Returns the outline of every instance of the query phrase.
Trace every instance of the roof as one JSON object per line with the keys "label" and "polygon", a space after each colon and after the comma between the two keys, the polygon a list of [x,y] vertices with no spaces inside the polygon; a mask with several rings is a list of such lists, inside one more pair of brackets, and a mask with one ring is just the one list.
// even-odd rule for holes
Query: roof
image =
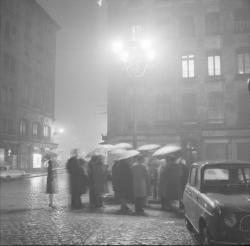
{"label": "roof", "polygon": [[40,10],[38,11],[41,11],[43,15],[47,17],[56,28],[58,30],[62,29],[61,28],[59,25],[49,14],[37,1],[31,1],[32,4]]}
{"label": "roof", "polygon": [[249,165],[250,168],[250,162],[246,161],[236,160],[206,160],[204,161],[196,162],[191,166],[195,165],[193,166],[205,166],[222,165],[230,165],[228,166],[232,165],[232,166],[236,164],[239,165]]}

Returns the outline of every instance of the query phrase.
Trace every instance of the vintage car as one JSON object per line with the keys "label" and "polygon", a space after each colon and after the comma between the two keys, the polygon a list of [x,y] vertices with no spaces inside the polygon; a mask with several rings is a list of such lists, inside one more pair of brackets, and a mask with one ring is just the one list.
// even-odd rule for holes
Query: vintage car
{"label": "vintage car", "polygon": [[1,165],[0,168],[0,179],[7,180],[21,178],[25,176],[26,174],[26,172],[22,170],[20,170],[10,169],[10,167],[6,165]]}
{"label": "vintage car", "polygon": [[208,244],[212,243],[219,244],[250,244],[250,163],[241,161],[227,161],[220,160],[216,161],[207,161],[194,163],[191,167],[189,175],[189,179],[184,192],[183,199],[186,225],[189,230],[193,230],[198,233],[201,244]]}

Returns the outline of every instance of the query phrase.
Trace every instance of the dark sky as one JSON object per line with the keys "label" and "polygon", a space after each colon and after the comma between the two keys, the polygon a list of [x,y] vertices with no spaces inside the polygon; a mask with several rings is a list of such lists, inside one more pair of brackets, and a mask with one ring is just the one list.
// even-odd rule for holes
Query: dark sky
{"label": "dark sky", "polygon": [[96,0],[36,0],[50,15],[59,25],[61,28],[57,34],[56,78],[56,98],[55,100],[56,124],[65,128],[65,133],[55,139],[60,142],[62,148],[69,150],[74,147],[79,147],[81,151],[88,151],[96,144],[101,141],[101,134],[106,132],[106,114],[102,114],[106,111],[106,86],[107,82],[106,57],[107,46],[106,31],[105,6],[99,7]]}

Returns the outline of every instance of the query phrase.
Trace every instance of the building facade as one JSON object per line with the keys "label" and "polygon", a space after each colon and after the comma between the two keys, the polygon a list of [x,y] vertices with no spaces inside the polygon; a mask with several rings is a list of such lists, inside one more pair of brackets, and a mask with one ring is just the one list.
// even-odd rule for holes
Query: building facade
{"label": "building facade", "polygon": [[45,151],[56,147],[52,140],[55,100],[55,64],[56,42],[56,33],[59,27],[55,22],[35,0],[0,0],[0,162],[10,165],[11,167],[30,171],[38,170],[43,168],[42,155]]}
{"label": "building facade", "polygon": [[[198,155],[197,159],[231,159],[250,160],[250,97],[246,83],[247,79],[250,75],[250,1],[243,0],[138,0],[130,1],[108,1],[109,31],[110,37],[128,37],[131,27],[139,25],[145,35],[153,38],[156,57],[154,62],[141,78],[129,78],[126,72],[114,57],[110,65],[108,95],[108,125],[107,138],[108,142],[113,143],[121,141],[132,142],[132,130],[133,122],[132,107],[136,105],[137,138],[138,146],[145,143],[155,143],[164,144],[176,142],[180,143],[189,159],[193,149]],[[133,102],[132,86],[136,86],[136,101]]]}

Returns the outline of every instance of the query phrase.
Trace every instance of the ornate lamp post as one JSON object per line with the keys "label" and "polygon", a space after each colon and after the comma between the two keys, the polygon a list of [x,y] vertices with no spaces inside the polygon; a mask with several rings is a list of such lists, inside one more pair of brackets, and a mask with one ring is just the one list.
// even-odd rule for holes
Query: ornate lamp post
{"label": "ornate lamp post", "polygon": [[[155,57],[155,53],[152,47],[151,41],[149,39],[141,38],[138,32],[138,26],[135,26],[132,33],[132,39],[126,42],[119,40],[113,43],[113,50],[115,54],[117,54],[122,63],[123,67],[126,71],[129,77],[134,80],[143,77],[149,64],[153,61]],[[137,97],[135,80],[132,84],[132,89],[133,93],[132,94],[133,99],[132,106],[133,104],[132,111],[133,131],[132,135],[133,147],[137,149],[137,128],[136,97]]]}

